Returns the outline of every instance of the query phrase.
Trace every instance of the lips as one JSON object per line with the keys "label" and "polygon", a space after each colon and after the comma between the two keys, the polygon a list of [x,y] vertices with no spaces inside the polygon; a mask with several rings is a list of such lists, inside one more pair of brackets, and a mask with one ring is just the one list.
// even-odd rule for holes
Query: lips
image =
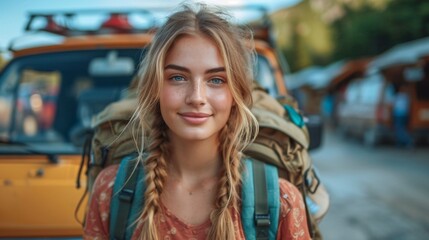
{"label": "lips", "polygon": [[208,120],[208,118],[212,116],[212,114],[203,113],[197,112],[182,112],[184,113],[179,113],[179,116],[183,117],[181,118],[183,119],[190,124],[201,124]]}

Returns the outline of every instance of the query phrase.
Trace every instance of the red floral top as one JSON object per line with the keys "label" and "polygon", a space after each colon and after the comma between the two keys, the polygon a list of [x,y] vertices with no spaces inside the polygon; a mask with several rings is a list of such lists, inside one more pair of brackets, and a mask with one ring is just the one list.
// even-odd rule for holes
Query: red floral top
{"label": "red floral top", "polygon": [[[95,182],[92,196],[87,214],[86,223],[84,227],[84,239],[109,239],[109,218],[110,204],[114,181],[116,176],[118,165],[114,165],[107,168],[100,173]],[[302,197],[297,188],[285,180],[279,178],[281,206],[280,217],[277,240],[296,240],[294,239],[306,240],[310,239],[307,223],[305,208]],[[161,210],[157,213],[155,221],[157,222],[158,231],[162,240],[205,240],[211,224],[210,219],[202,224],[196,226],[188,224],[177,217],[171,212],[161,202]],[[232,213],[234,224],[236,228],[236,235],[237,239],[246,239],[241,224],[240,213],[233,211]],[[139,222],[133,235],[132,239],[138,239],[141,229],[141,222]]]}

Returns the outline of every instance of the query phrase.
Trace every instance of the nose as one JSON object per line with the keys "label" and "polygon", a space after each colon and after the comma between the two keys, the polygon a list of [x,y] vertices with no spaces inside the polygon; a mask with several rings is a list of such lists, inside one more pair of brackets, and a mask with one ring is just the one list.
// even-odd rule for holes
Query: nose
{"label": "nose", "polygon": [[186,99],[186,103],[192,105],[196,106],[200,106],[205,105],[206,101],[206,85],[205,85],[203,80],[197,79],[195,79],[190,85]]}

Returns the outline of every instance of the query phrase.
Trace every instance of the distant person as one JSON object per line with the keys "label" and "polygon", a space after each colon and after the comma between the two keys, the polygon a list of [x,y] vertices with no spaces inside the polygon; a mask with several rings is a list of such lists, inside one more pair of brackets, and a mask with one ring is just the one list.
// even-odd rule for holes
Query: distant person
{"label": "distant person", "polygon": [[410,97],[407,90],[406,85],[401,85],[393,100],[393,115],[395,134],[396,143],[398,146],[411,147],[413,146],[413,140],[408,130],[408,125],[410,117],[410,106],[411,108]]}
{"label": "distant person", "polygon": [[335,96],[332,94],[328,94],[323,97],[321,105],[323,117],[325,122],[328,123],[328,126],[332,126],[334,124],[333,120],[334,112]]}

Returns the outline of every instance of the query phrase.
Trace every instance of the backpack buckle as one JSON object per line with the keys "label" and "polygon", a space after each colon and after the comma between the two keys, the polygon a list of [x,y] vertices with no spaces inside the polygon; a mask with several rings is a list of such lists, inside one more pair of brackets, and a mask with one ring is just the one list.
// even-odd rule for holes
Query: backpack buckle
{"label": "backpack buckle", "polygon": [[270,218],[270,214],[255,214],[255,222],[257,227],[269,227],[271,223]]}
{"label": "backpack buckle", "polygon": [[133,198],[134,194],[134,191],[133,190],[124,188],[125,189],[122,189],[120,193],[119,198],[122,201],[131,202]]}
{"label": "backpack buckle", "polygon": [[[305,185],[310,193],[313,194],[316,192],[320,184],[320,180],[318,175],[315,169],[313,168],[311,168],[304,172]],[[315,184],[312,183],[316,182],[315,183]]]}

